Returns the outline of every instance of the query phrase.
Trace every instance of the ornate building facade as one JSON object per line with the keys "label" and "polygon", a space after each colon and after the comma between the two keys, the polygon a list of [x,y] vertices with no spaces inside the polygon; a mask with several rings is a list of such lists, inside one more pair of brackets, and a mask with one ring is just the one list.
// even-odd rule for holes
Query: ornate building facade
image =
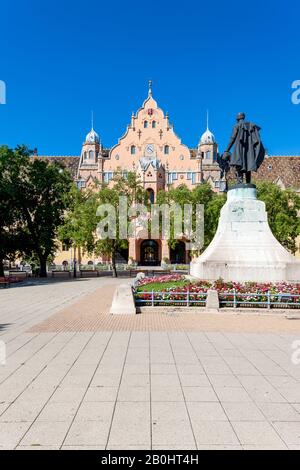
{"label": "ornate building facade", "polygon": [[[70,169],[79,188],[83,189],[95,186],[95,181],[112,185],[115,173],[121,173],[125,176],[130,171],[137,174],[151,201],[155,202],[159,190],[167,191],[171,186],[176,187],[184,184],[191,189],[202,182],[207,181],[215,192],[223,191],[225,183],[220,177],[220,171],[217,163],[218,147],[216,140],[207,123],[207,127],[200,139],[197,148],[188,148],[176,134],[167,114],[161,110],[152,95],[152,83],[149,82],[148,96],[136,114],[133,113],[125,133],[119,140],[116,145],[109,149],[103,148],[100,138],[93,127],[86,137],[79,157],[43,157],[64,159],[64,163]],[[140,264],[147,265],[160,264],[163,259],[167,259],[172,262],[183,263],[189,261],[189,255],[185,248],[185,241],[179,241],[177,250],[170,250],[166,240],[150,240],[146,237],[130,239],[128,253],[122,253],[122,261],[132,260]],[[282,157],[268,156],[259,170],[256,179],[271,181],[276,183],[283,188],[290,187],[300,191],[300,157]],[[93,259],[81,253],[74,254],[65,246],[54,259],[57,264],[70,264],[75,255],[79,262],[93,264],[104,260],[99,258]]]}
{"label": "ornate building facade", "polygon": [[149,191],[149,194],[154,201],[158,191],[162,189],[167,191],[170,185],[177,186],[184,184],[191,188],[207,179],[217,183],[219,171],[216,161],[218,149],[214,136],[208,128],[202,136],[197,149],[189,149],[176,134],[168,116],[158,106],[152,95],[152,88],[150,83],[148,95],[141,108],[137,111],[136,115],[132,114],[130,123],[127,127],[125,134],[120,138],[118,144],[108,150],[102,148],[99,136],[93,129],[88,133],[82,147],[77,176],[77,184],[83,188],[94,184],[95,179],[109,184],[117,171],[125,172],[132,171],[137,173],[145,189]]}

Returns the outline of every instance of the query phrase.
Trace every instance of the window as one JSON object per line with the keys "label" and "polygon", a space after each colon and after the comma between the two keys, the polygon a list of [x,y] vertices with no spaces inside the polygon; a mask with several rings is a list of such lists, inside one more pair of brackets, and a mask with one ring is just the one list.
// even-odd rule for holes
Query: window
{"label": "window", "polygon": [[68,243],[63,243],[62,246],[62,251],[69,251],[70,246],[69,245]]}
{"label": "window", "polygon": [[147,128],[148,126],[148,121],[144,121],[144,128]]}
{"label": "window", "polygon": [[85,187],[85,181],[81,180],[80,180],[76,182],[78,189],[81,189]]}
{"label": "window", "polygon": [[165,145],[164,148],[164,154],[167,155],[169,154],[170,149],[168,145]]}
{"label": "window", "polygon": [[172,172],[168,174],[169,178],[169,181],[168,179],[169,184],[172,184],[176,179],[177,181],[178,176],[176,172]]}
{"label": "window", "polygon": [[196,174],[194,171],[192,174],[192,184],[196,184]]}
{"label": "window", "polygon": [[94,153],[91,149],[89,152],[89,157],[87,157],[91,160],[93,160],[94,156]]}
{"label": "window", "polygon": [[156,121],[152,121],[152,128],[156,128]]}
{"label": "window", "polygon": [[192,178],[192,172],[187,172],[187,180],[191,180]]}
{"label": "window", "polygon": [[136,153],[136,148],[133,144],[131,147],[131,155],[135,155]]}
{"label": "window", "polygon": [[207,151],[205,154],[205,159],[210,159],[211,157],[211,151]]}
{"label": "window", "polygon": [[104,172],[103,174],[103,178],[105,183],[109,183],[110,181],[113,177],[113,172]]}
{"label": "window", "polygon": [[154,190],[152,188],[148,188],[147,190],[148,198],[151,203],[154,203],[155,199],[155,197]]}
{"label": "window", "polygon": [[84,152],[83,157],[85,161],[87,158],[87,152]]}

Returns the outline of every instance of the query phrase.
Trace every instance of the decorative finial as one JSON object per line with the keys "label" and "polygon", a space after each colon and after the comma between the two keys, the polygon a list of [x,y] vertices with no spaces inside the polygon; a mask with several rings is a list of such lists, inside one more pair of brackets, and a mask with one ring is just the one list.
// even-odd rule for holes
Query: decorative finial
{"label": "decorative finial", "polygon": [[152,96],[152,80],[149,80],[149,84],[148,95],[149,97]]}
{"label": "decorative finial", "polygon": [[209,130],[209,112],[207,109],[207,130]]}
{"label": "decorative finial", "polygon": [[93,131],[94,129],[94,114],[92,109],[91,114],[91,127]]}

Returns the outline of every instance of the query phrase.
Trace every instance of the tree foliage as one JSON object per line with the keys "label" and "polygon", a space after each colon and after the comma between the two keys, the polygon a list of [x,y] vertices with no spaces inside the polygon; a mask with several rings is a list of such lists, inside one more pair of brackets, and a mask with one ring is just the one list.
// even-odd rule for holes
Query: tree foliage
{"label": "tree foliage", "polygon": [[0,276],[4,276],[3,260],[12,260],[18,255],[22,255],[25,241],[27,239],[22,220],[22,214],[17,203],[17,195],[15,185],[15,181],[19,174],[19,169],[21,165],[25,163],[28,157],[28,150],[23,147],[17,147],[14,151],[6,146],[1,146],[0,149]]}
{"label": "tree foliage", "polygon": [[268,219],[270,227],[274,235],[281,244],[292,253],[295,253],[296,249],[296,239],[300,232],[300,220],[298,216],[300,208],[300,196],[295,192],[291,190],[284,190],[277,186],[276,184],[267,182],[256,183],[258,192],[258,199],[259,199],[265,202],[268,215]]}
{"label": "tree foliage", "polygon": [[[211,241],[217,228],[220,211],[226,200],[226,196],[214,193],[211,187],[208,183],[203,183],[190,190],[187,186],[183,185],[176,188],[170,188],[169,192],[159,191],[157,198],[157,203],[162,204],[166,203],[170,205],[173,203],[178,204],[183,209],[185,204],[192,204],[193,209],[192,214],[192,226],[195,231],[197,214],[196,211],[196,205],[201,203],[204,207],[204,241],[203,250],[207,247]],[[174,239],[174,220],[171,213],[170,225],[171,225],[169,244],[170,248],[175,248],[179,240]]]}
{"label": "tree foliage", "polygon": [[58,162],[51,163],[37,159],[30,158],[31,151],[26,146],[19,146],[14,150],[4,147],[0,147],[0,155],[1,175],[0,180],[1,202],[1,226],[0,230],[2,238],[2,252],[1,259],[5,258],[11,251],[14,255],[18,253],[27,256],[36,256],[40,263],[40,273],[42,277],[47,276],[46,265],[48,257],[52,255],[56,249],[57,229],[63,223],[65,211],[68,207],[70,189],[73,184],[71,176]]}
{"label": "tree foliage", "polygon": [[[104,184],[89,191],[81,192],[77,189],[72,191],[72,208],[66,215],[64,224],[61,228],[59,232],[60,239],[65,242],[70,242],[75,246],[82,248],[83,251],[90,254],[103,255],[111,258],[112,263],[113,275],[117,277],[116,262],[116,255],[118,251],[128,248],[128,240],[120,238],[119,225],[119,196],[126,196],[127,200],[127,211],[135,202],[142,202],[146,200],[147,196],[143,189],[140,181],[136,174],[129,172],[125,178],[119,171],[115,176],[113,189]],[[116,230],[115,237],[99,238],[97,234],[97,228],[98,224],[106,220],[107,214],[97,215],[97,208],[102,205],[110,204],[114,208],[115,212]],[[127,223],[131,222],[127,217]]]}

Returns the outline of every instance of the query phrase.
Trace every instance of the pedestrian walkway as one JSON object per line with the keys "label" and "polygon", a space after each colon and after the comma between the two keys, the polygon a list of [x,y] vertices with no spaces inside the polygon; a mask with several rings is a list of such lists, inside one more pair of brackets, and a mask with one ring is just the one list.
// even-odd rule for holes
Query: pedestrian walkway
{"label": "pedestrian walkway", "polygon": [[191,313],[184,308],[179,311],[175,309],[150,309],[149,313],[144,313],[136,315],[109,315],[113,295],[117,283],[132,282],[124,279],[107,281],[93,292],[86,295],[41,322],[34,325],[29,331],[37,333],[43,332],[114,331],[213,331],[278,333],[300,333],[300,321],[286,319],[282,314],[250,315],[242,315],[214,312],[205,313],[204,309],[198,308],[196,313]]}
{"label": "pedestrian walkway", "polygon": [[[118,328],[112,322],[110,331],[92,319],[97,315],[108,316],[109,299],[120,280],[94,279],[50,283],[1,291],[0,339],[6,342],[8,356],[5,366],[0,365],[0,449],[212,449],[269,449],[300,449],[300,367],[297,363],[293,342],[300,339],[296,329],[288,334],[277,330],[260,332],[247,331],[247,317],[241,323],[238,316],[230,316],[230,324],[216,314],[214,323],[209,325],[206,320],[201,325],[202,331],[184,327],[181,331],[170,331],[151,327],[154,318],[147,320],[148,331],[138,331],[138,323]],[[295,326],[299,322],[284,320]],[[129,321],[138,321],[139,314]],[[202,322],[202,315],[198,314],[198,321]]]}

